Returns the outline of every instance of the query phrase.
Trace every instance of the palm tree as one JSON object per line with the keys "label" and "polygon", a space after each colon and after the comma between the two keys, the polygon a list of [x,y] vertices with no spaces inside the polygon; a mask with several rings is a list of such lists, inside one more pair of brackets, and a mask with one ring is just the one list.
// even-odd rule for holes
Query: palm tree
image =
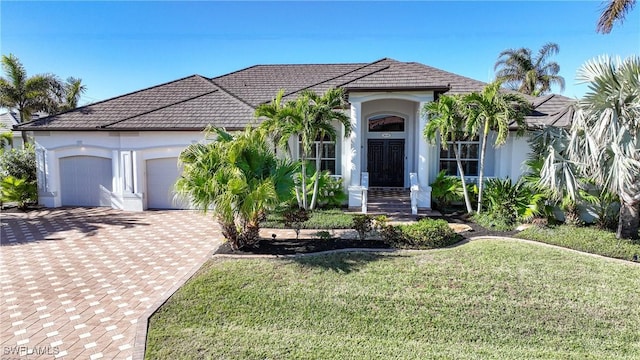
{"label": "palm tree", "polygon": [[182,177],[177,181],[175,186],[178,196],[185,198],[202,211],[212,211],[222,229],[223,235],[230,242],[233,249],[255,245],[259,240],[259,222],[270,211],[289,199],[293,182],[292,177],[295,167],[289,160],[278,159],[272,148],[268,145],[263,132],[248,127],[244,132],[234,136],[220,129],[213,129],[217,137],[215,141],[207,144],[201,143],[191,145],[181,152],[179,159],[184,166]]}
{"label": "palm tree", "polygon": [[524,132],[524,116],[530,112],[531,106],[521,95],[512,93],[504,93],[500,91],[501,81],[496,81],[485,86],[481,93],[474,92],[465,96],[463,101],[468,103],[466,131],[469,135],[474,134],[478,134],[481,139],[480,165],[478,183],[478,191],[479,189],[477,212],[480,213],[482,208],[482,201],[486,147],[488,140],[489,131],[495,131],[497,135],[494,145],[496,147],[503,145],[506,141],[509,134],[509,126],[515,123],[519,135]]}
{"label": "palm tree", "polygon": [[[58,107],[56,95],[59,91],[61,86],[59,81],[55,76],[48,74],[35,75],[28,77],[25,69],[19,60],[13,55],[2,55],[2,68],[6,77],[0,77],[0,107],[17,110],[20,116],[20,122],[26,122],[30,120],[33,113],[40,111],[44,111],[50,113],[55,112]],[[27,137],[26,132],[22,131],[23,144],[27,144]]]}
{"label": "palm tree", "polygon": [[343,89],[330,89],[321,96],[311,91],[303,91],[295,100],[283,103],[283,91],[280,91],[271,103],[259,105],[256,111],[256,116],[266,118],[261,125],[261,129],[269,133],[280,148],[286,149],[291,159],[293,155],[289,145],[289,139],[293,137],[300,140],[302,150],[299,155],[300,167],[300,188],[296,187],[296,195],[300,207],[306,210],[314,209],[317,203],[321,164],[321,156],[316,156],[316,172],[311,201],[308,200],[307,182],[307,160],[310,156],[315,142],[319,139],[319,148],[322,152],[324,137],[335,140],[337,136],[332,123],[337,121],[345,127],[345,135],[349,134],[351,130],[349,118],[343,111],[345,105]]}
{"label": "palm tree", "polygon": [[531,49],[525,48],[504,50],[499,54],[497,62],[495,63],[494,70],[498,70],[496,74],[496,78],[504,83],[510,88],[518,91],[522,93],[534,96],[539,96],[543,95],[551,90],[551,85],[556,85],[560,86],[560,91],[564,91],[565,83],[564,78],[558,75],[560,67],[556,62],[548,62],[550,56],[557,54],[560,51],[558,45],[554,43],[546,43],[539,51],[537,56],[533,58]]}
{"label": "palm tree", "polygon": [[[588,178],[596,185],[619,196],[620,204],[617,238],[637,238],[640,219],[640,78],[640,56],[615,61],[606,56],[587,62],[579,69],[577,79],[581,83],[589,83],[589,90],[576,106],[571,129],[568,138],[567,161],[571,162],[582,176]],[[556,173],[551,166],[558,166],[556,161],[547,161],[542,176],[545,182],[550,185],[557,184]],[[566,181],[569,191],[579,188],[573,183]]]}
{"label": "palm tree", "polygon": [[447,149],[450,143],[453,148],[463,189],[465,203],[468,214],[473,212],[466,183],[464,171],[458,148],[458,141],[465,138],[464,130],[466,117],[463,109],[464,105],[462,101],[462,97],[454,95],[441,95],[438,101],[426,103],[422,111],[429,117],[429,121],[426,126],[423,133],[424,138],[431,144],[435,144],[438,139],[438,133],[442,148]]}
{"label": "palm tree", "polygon": [[351,131],[350,117],[344,113],[346,103],[343,89],[333,88],[325,92],[322,96],[310,91],[303,92],[301,96],[309,104],[310,120],[309,133],[307,138],[313,143],[314,139],[319,139],[316,157],[316,172],[312,194],[310,209],[313,210],[317,203],[321,170],[321,155],[324,150],[323,147],[324,138],[328,137],[329,140],[334,141],[338,138],[333,123],[338,122],[344,126],[344,136],[348,136]]}
{"label": "palm tree", "polygon": [[67,111],[76,108],[80,99],[82,95],[86,90],[86,86],[82,84],[82,79],[71,77],[69,77],[62,86],[62,93],[59,95],[60,99],[60,105],[58,111]]}
{"label": "palm tree", "polygon": [[636,4],[636,0],[609,0],[608,2],[604,2],[603,10],[598,21],[596,31],[605,34],[610,33],[616,21],[622,22],[626,16]]}

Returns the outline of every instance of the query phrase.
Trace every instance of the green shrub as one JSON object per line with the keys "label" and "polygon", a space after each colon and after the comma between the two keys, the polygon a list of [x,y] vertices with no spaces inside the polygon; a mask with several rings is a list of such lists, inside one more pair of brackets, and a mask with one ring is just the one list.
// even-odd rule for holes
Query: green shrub
{"label": "green shrub", "polygon": [[516,237],[560,246],[572,249],[600,255],[615,258],[627,260],[633,260],[635,256],[640,256],[640,242],[623,239],[617,239],[614,232],[599,229],[595,227],[579,227],[564,225],[553,227],[532,227],[521,232]]}
{"label": "green shrub", "polygon": [[28,182],[37,182],[36,167],[35,150],[33,146],[29,145],[25,148],[13,149],[3,152],[0,158],[0,178],[4,178],[11,176],[17,179],[24,179]]}
{"label": "green shrub", "polygon": [[27,181],[27,179],[18,179],[12,176],[8,176],[3,178],[0,184],[1,191],[1,197],[2,203],[11,202],[16,202],[19,209],[26,209],[29,204],[37,203],[37,183],[34,181]]}
{"label": "green shrub", "polygon": [[412,224],[395,226],[387,226],[379,232],[386,243],[396,248],[409,249],[427,249],[440,248],[452,245],[460,241],[461,237],[453,231],[445,220],[437,220],[428,218]]}
{"label": "green shrub", "polygon": [[464,195],[461,178],[446,175],[446,171],[443,170],[439,172],[434,182],[430,184],[432,190],[431,195],[435,207],[439,209],[444,209],[452,204],[452,202],[463,200]]}
{"label": "green shrub", "polygon": [[358,234],[358,238],[361,240],[365,240],[368,233],[370,233],[373,229],[373,222],[374,218],[372,216],[364,214],[358,214],[353,216],[353,228]]}
{"label": "green shrub", "polygon": [[308,211],[302,208],[296,208],[291,208],[287,210],[283,213],[284,223],[287,228],[293,228],[296,234],[296,239],[298,239],[300,231],[304,222],[309,220],[309,215]]}
{"label": "green shrub", "polygon": [[509,178],[503,179],[494,178],[487,180],[483,195],[485,200],[484,204],[486,209],[486,213],[474,216],[474,220],[483,226],[489,228],[493,228],[504,231],[513,229],[519,221],[527,221],[544,212],[546,195],[521,180],[513,184]]}

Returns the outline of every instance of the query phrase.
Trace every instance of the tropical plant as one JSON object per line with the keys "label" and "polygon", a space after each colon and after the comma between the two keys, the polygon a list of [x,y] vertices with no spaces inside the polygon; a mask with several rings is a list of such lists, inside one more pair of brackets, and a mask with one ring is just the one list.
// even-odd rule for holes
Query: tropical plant
{"label": "tropical plant", "polygon": [[603,10],[598,21],[596,31],[605,34],[610,33],[615,22],[619,22],[622,23],[626,15],[632,10],[636,3],[636,0],[608,0],[603,3],[604,5]]}
{"label": "tropical plant", "polygon": [[12,132],[8,131],[6,131],[0,133],[0,151],[4,151],[5,148],[9,147],[13,148],[13,136]]}
{"label": "tropical plant", "polygon": [[34,181],[30,181],[25,178],[16,178],[12,176],[3,177],[0,183],[1,202],[4,203],[13,202],[17,203],[17,207],[22,210],[26,209],[28,205],[37,202],[37,183]]}
{"label": "tropical plant", "polygon": [[467,135],[478,134],[481,139],[480,166],[478,181],[478,199],[477,212],[480,213],[482,208],[482,203],[485,161],[489,131],[496,131],[496,139],[493,146],[497,147],[503,145],[507,140],[511,126],[515,126],[518,135],[523,134],[525,125],[524,120],[525,115],[531,111],[531,106],[520,94],[504,93],[500,91],[501,81],[496,81],[485,86],[481,93],[474,92],[465,96],[464,101],[468,104],[466,129]]}
{"label": "tropical plant", "polygon": [[[348,197],[344,190],[342,179],[332,176],[330,172],[325,170],[320,172],[320,176],[318,184],[316,208],[337,208],[343,205],[348,198]],[[313,175],[309,178],[309,184],[313,184],[311,191],[315,188],[316,178],[318,173],[314,170],[313,172],[309,172]]]}
{"label": "tropical plant", "polygon": [[[579,69],[577,78],[580,83],[589,83],[589,90],[575,107],[571,131],[567,135],[567,158],[547,159],[542,176],[543,182],[556,191],[566,191],[572,200],[577,198],[579,189],[578,180],[579,176],[591,179],[594,184],[606,191],[616,194],[620,200],[620,208],[617,238],[637,238],[640,216],[640,57],[636,56],[625,59],[614,60],[607,56],[588,61]],[[565,169],[564,183],[558,181],[557,167]]]}
{"label": "tropical plant", "polygon": [[[460,178],[447,175],[445,170],[439,172],[434,182],[430,184],[431,188],[431,196],[437,208],[444,211],[452,202],[461,200],[464,196],[463,183]],[[470,202],[469,207],[470,209]]]}
{"label": "tropical plant", "polygon": [[[429,121],[425,127],[423,133],[424,138],[431,144],[435,144],[439,137],[442,148],[447,149],[450,144],[453,148],[462,187],[462,193],[468,214],[473,212],[466,182],[465,175],[458,146],[458,142],[464,139],[465,120],[464,105],[461,97],[453,95],[443,95],[435,102],[426,103],[422,111],[429,117]],[[438,179],[436,179],[436,183],[439,184]],[[438,178],[442,177],[439,173]],[[432,191],[439,191],[432,189]]]}
{"label": "tropical plant", "polygon": [[263,133],[249,127],[243,132],[233,136],[221,129],[215,128],[208,131],[218,136],[214,142],[192,144],[180,154],[179,160],[184,166],[183,174],[175,186],[178,195],[186,199],[203,212],[212,211],[221,227],[223,235],[231,244],[232,249],[255,245],[259,240],[259,224],[267,212],[275,209],[291,197],[292,179],[295,167],[289,160],[278,159],[272,148],[268,144]]}
{"label": "tropical plant", "polygon": [[487,211],[490,215],[496,218],[502,218],[508,224],[514,225],[520,220],[525,221],[529,220],[536,216],[544,213],[546,195],[542,192],[538,191],[535,187],[529,186],[523,178],[514,183],[508,177],[504,179],[493,178],[487,181],[485,192],[486,205]]}
{"label": "tropical plant", "polygon": [[[305,90],[293,101],[283,102],[284,91],[280,91],[271,103],[260,105],[256,110],[256,116],[265,118],[260,127],[271,135],[275,143],[288,152],[291,159],[293,154],[288,143],[291,137],[300,139],[301,148],[300,155],[300,183],[296,193],[298,201],[300,207],[311,210],[317,207],[320,177],[315,178],[310,202],[307,195],[307,159],[311,157],[315,142],[318,141],[318,149],[323,150],[323,144],[325,137],[334,140],[338,137],[333,123],[337,122],[343,125],[345,130],[345,136],[351,132],[351,126],[349,118],[343,111],[346,104],[343,90],[331,88],[321,96],[311,91]],[[316,156],[316,173],[321,173],[321,156]]]}
{"label": "tropical plant", "polygon": [[505,50],[500,53],[493,69],[498,70],[496,74],[496,78],[512,89],[528,95],[537,96],[543,95],[551,90],[551,85],[559,85],[560,91],[564,91],[565,83],[564,78],[558,75],[561,67],[555,62],[548,62],[549,57],[558,53],[559,49],[558,45],[554,43],[547,43],[541,48],[536,56],[532,56],[532,50],[528,48],[510,49]]}
{"label": "tropical plant", "polygon": [[[3,55],[1,62],[5,77],[0,77],[0,107],[17,110],[20,116],[19,122],[25,122],[30,121],[32,114],[39,111],[44,111],[50,113],[54,112],[58,109],[57,96],[60,92],[61,85],[58,79],[54,75],[48,74],[41,74],[28,77],[24,67],[17,57],[11,54],[9,55]],[[22,131],[23,144],[28,144],[26,132]]]}

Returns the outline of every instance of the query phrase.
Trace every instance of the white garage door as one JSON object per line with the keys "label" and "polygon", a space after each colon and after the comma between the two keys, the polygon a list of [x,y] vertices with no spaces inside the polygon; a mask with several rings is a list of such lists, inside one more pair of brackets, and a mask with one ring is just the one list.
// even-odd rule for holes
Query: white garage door
{"label": "white garage door", "polygon": [[176,181],[182,171],[177,166],[177,158],[172,158],[166,158],[146,160],[147,207],[150,209],[183,209],[189,207],[181,202],[174,201],[174,193],[173,188]]}
{"label": "white garage door", "polygon": [[60,177],[61,201],[63,206],[111,206],[112,174],[112,159],[92,156],[73,156],[60,159]]}

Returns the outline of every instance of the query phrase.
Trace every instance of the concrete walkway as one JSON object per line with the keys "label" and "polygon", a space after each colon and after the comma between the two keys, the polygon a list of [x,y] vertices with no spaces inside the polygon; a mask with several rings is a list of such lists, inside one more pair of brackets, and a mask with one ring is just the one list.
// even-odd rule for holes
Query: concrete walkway
{"label": "concrete walkway", "polygon": [[168,211],[126,212],[103,208],[68,208],[43,210],[26,213],[1,213],[0,292],[0,341],[2,348],[2,358],[21,359],[128,359],[132,357],[137,325],[141,316],[165,297],[170,290],[188,274],[207,260],[222,238],[218,227],[212,219],[191,211]]}

